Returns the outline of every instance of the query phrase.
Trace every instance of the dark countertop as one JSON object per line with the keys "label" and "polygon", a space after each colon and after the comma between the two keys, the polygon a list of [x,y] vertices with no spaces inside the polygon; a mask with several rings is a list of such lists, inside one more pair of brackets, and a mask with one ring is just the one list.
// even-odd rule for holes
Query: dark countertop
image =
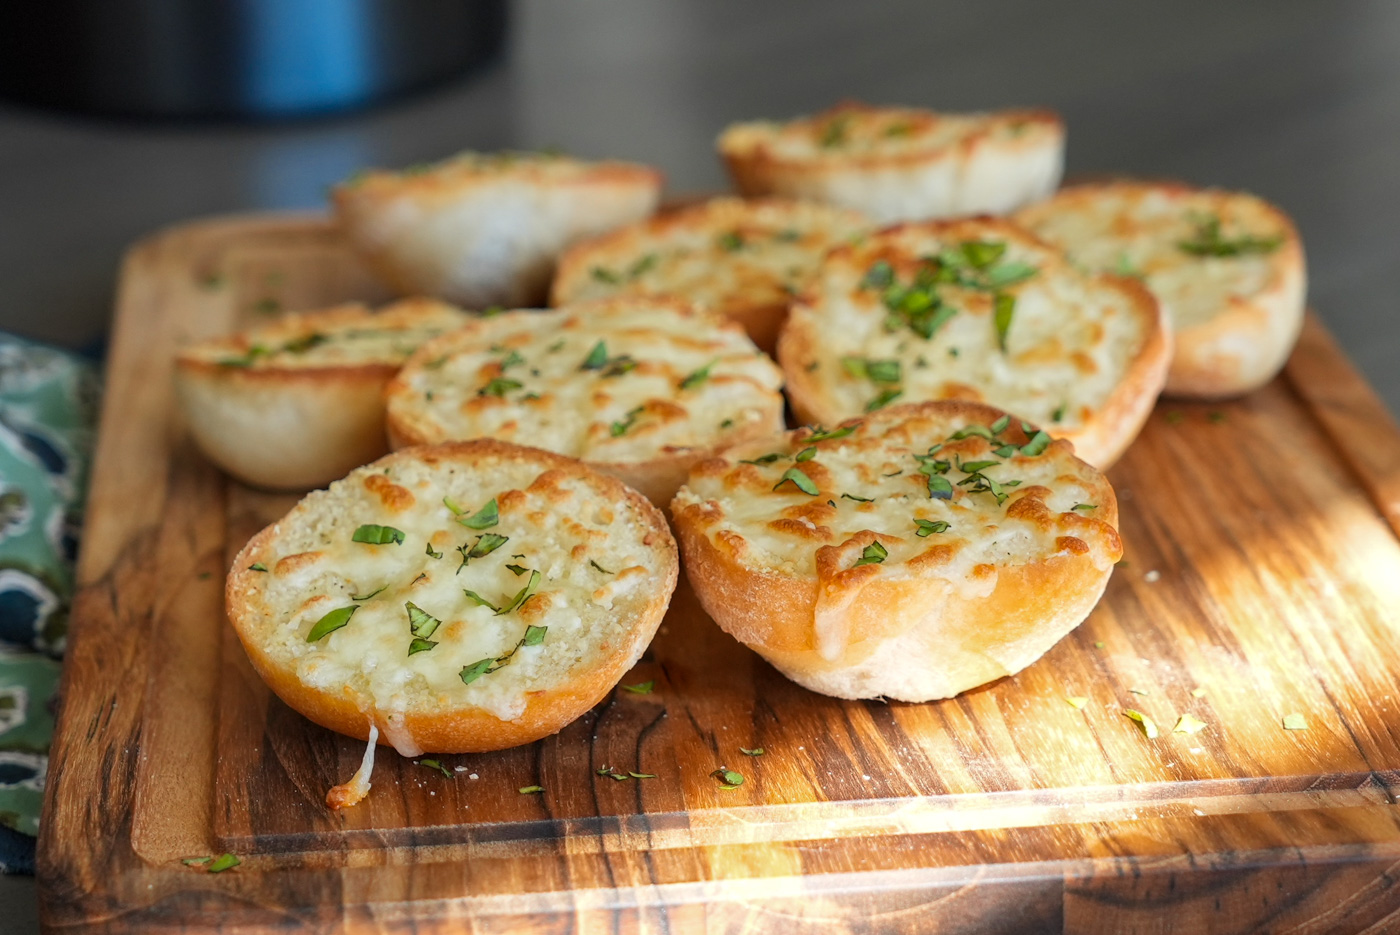
{"label": "dark countertop", "polygon": [[857,4],[826,0],[760,4],[735,0],[611,0],[605,3],[534,0],[518,3],[504,61],[469,80],[358,116],[266,126],[181,127],[91,120],[0,107],[0,327],[75,347],[95,347],[107,324],[118,261],[126,244],[161,227],[212,213],[321,206],[326,186],[366,164],[402,165],[441,157],[460,149],[560,147],[580,155],[632,158],[664,167],[673,192],[711,191],[726,184],[711,142],[729,120],[812,112],[844,97],[956,110],[1039,104],[1060,110],[1069,125],[1069,173],[1127,172],[1249,189],[1277,202],[1297,220],[1309,255],[1310,300],[1393,410],[1400,411],[1400,312],[1393,283],[1400,256],[1400,5],[1379,0],[1290,0],[1232,5],[1206,0],[1146,5],[989,0],[976,4],[891,0]]}

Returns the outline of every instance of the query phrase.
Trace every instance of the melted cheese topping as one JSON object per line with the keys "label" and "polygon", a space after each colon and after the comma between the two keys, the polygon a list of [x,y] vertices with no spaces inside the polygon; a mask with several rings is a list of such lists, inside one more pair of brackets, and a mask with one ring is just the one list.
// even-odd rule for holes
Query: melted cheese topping
{"label": "melted cheese topping", "polygon": [[780,161],[803,163],[842,162],[852,159],[899,159],[928,156],[967,144],[976,137],[992,141],[1016,141],[1031,134],[1062,133],[1059,123],[1040,112],[1008,111],[993,113],[947,114],[918,109],[853,105],[839,107],[818,115],[782,122],[760,121],[731,125],[719,138],[720,151],[738,156],[760,151]]}
{"label": "melted cheese topping", "polygon": [[[667,559],[633,504],[612,502],[591,480],[544,470],[535,464],[486,455],[470,463],[390,457],[306,497],[253,560],[266,565],[268,573],[243,575],[261,642],[271,656],[293,667],[303,684],[330,692],[351,691],[365,710],[388,718],[384,736],[405,756],[422,752],[402,728],[402,713],[408,708],[435,710],[475,705],[506,721],[521,716],[529,693],[565,684],[628,640],[637,616],[662,586]],[[437,645],[414,654],[409,603],[441,621],[428,637]],[[403,542],[377,545],[352,540],[362,524],[389,525],[403,534]],[[471,516],[496,501],[499,521],[480,530],[465,527],[443,497]],[[312,643],[306,637],[331,610],[356,607],[345,625]],[[467,596],[466,589],[501,609],[527,586],[533,570],[541,573],[534,594],[510,612],[499,613]],[[506,665],[464,684],[460,671],[484,660],[499,662],[509,653]],[[507,537],[497,548],[463,560],[489,536]],[[538,645],[519,645],[529,626],[548,628]]]}
{"label": "melted cheese topping", "polygon": [[1127,182],[1074,187],[1025,211],[1019,220],[1045,239],[1066,250],[1075,261],[1089,269],[1139,277],[1157,297],[1176,328],[1185,329],[1207,322],[1229,307],[1232,298],[1249,299],[1270,287],[1277,277],[1276,264],[1283,254],[1279,249],[1229,256],[1197,255],[1180,248],[1180,243],[1197,241],[1202,220],[1219,218],[1221,238],[1228,241],[1244,237],[1293,239],[1292,227],[1277,209],[1251,194]]}
{"label": "melted cheese topping", "polygon": [[678,295],[725,314],[732,309],[783,304],[804,287],[828,249],[865,231],[870,225],[859,213],[817,204],[774,200],[750,201],[734,198],[721,198],[610,234],[574,248],[564,259],[552,296],[556,304],[617,295]]}
{"label": "melted cheese topping", "polygon": [[621,169],[651,171],[640,166],[612,161],[594,162],[581,160],[564,154],[547,152],[507,151],[489,153],[465,151],[438,162],[413,166],[397,171],[378,169],[361,172],[342,184],[348,188],[379,193],[402,189],[430,190],[441,187],[452,187],[480,180],[518,180],[533,183],[570,183]]}
{"label": "melted cheese topping", "polygon": [[[596,462],[631,463],[695,449],[709,449],[730,437],[753,434],[755,426],[771,424],[782,405],[780,371],[735,327],[692,312],[681,303],[655,300],[613,300],[545,312],[521,310],[489,318],[425,346],[400,373],[387,392],[390,423],[405,424],[431,440],[489,437],[525,444]],[[597,367],[585,368],[595,353]]]}
{"label": "melted cheese topping", "polygon": [[[792,578],[817,577],[830,580],[855,567],[874,541],[886,550],[887,558],[871,563],[879,575],[894,578],[942,578],[971,596],[989,594],[995,582],[994,568],[1037,562],[1067,551],[1089,551],[1097,567],[1106,568],[1122,555],[1114,527],[1092,516],[1102,496],[1112,494],[1098,471],[1072,457],[1065,442],[1054,442],[1038,456],[993,454],[1003,443],[1026,444],[1027,434],[1015,423],[1001,432],[996,443],[975,435],[957,441],[949,437],[971,422],[966,416],[902,407],[863,420],[853,435],[809,444],[810,429],[801,429],[771,443],[742,445],[699,465],[676,498],[676,512],[692,506],[706,534],[721,548],[736,551],[741,562],[752,570]],[[948,463],[941,476],[953,486],[950,499],[933,498],[919,458],[932,451],[932,458]],[[984,460],[996,463],[980,470],[1003,487],[1003,502],[959,469]],[[791,469],[800,470],[819,491],[812,496],[782,478]],[[946,530],[919,537],[920,521],[948,524]],[[744,463],[776,453],[778,458],[760,464]],[[801,452],[816,448],[809,460],[795,460]]]}
{"label": "melted cheese topping", "polygon": [[[1135,306],[1133,296],[1109,280],[1084,274],[1067,263],[1061,254],[1031,239],[1007,221],[972,219],[965,221],[902,226],[877,234],[857,246],[836,250],[821,267],[808,303],[794,307],[787,328],[804,333],[812,351],[784,365],[810,374],[833,419],[857,415],[897,390],[899,402],[956,398],[985,402],[1063,432],[1080,427],[1110,399],[1148,338],[1152,323]],[[998,288],[969,288],[952,281],[935,285],[936,295],[952,313],[927,339],[887,307],[885,287],[870,283],[871,269],[881,262],[888,264],[897,286],[908,287],[942,251],[957,251],[970,242],[1005,245],[1005,252],[982,271],[963,270],[982,282],[998,268],[1033,270],[1029,278]],[[874,381],[847,359],[898,362],[898,380]],[[1003,350],[996,320],[996,295],[1014,298]]]}
{"label": "melted cheese topping", "polygon": [[358,303],[315,312],[285,315],[270,323],[231,336],[208,340],[181,350],[184,358],[255,370],[317,369],[374,364],[400,365],[425,341],[465,324],[471,318],[464,311],[431,299],[410,299],[391,305],[376,313]]}

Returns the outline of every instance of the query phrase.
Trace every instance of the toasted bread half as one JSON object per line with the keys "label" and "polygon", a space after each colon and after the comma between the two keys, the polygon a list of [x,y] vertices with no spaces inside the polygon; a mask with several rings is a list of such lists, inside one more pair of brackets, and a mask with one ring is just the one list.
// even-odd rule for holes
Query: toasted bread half
{"label": "toasted bread half", "polygon": [[255,486],[283,490],[303,490],[323,485],[387,452],[383,392],[392,375],[420,344],[469,320],[464,312],[436,300],[416,299],[395,303],[376,313],[360,304],[286,316],[248,331],[187,346],[178,352],[175,363],[176,394],[192,436],[210,460],[237,479]]}
{"label": "toasted bread half", "polygon": [[677,550],[661,511],[614,479],[553,453],[487,440],[402,450],[352,472],[323,491],[312,492],[284,517],[255,536],[239,554],[226,580],[227,613],[256,671],[284,702],[323,727],[364,740],[372,730],[401,753],[489,751],[529,742],[557,731],[596,704],[639,658],[659,625],[677,580]]}
{"label": "toasted bread half", "polygon": [[435,165],[401,172],[373,171],[361,174],[333,189],[333,205],[342,229],[368,264],[394,287],[407,294],[431,294],[478,309],[497,305],[511,307],[542,303],[558,257],[569,244],[650,215],[658,203],[662,181],[661,173],[647,166],[618,162],[587,162],[567,157],[532,153],[463,154]]}
{"label": "toasted bread half", "polygon": [[552,288],[551,303],[555,305],[616,295],[678,295],[740,323],[759,348],[771,353],[792,296],[800,291],[828,249],[868,230],[869,222],[856,212],[818,204],[773,199],[751,200],[718,198],[631,225],[574,246],[562,258]]}
{"label": "toasted bread half", "polygon": [[993,113],[947,114],[902,107],[873,107],[849,102],[817,115],[780,123],[767,121],[733,124],[719,136],[717,147],[739,191],[748,196],[773,195],[824,202],[858,210],[881,224],[986,213],[1002,214],[1053,193],[1062,174],[1065,130],[1057,114],[1042,110],[1010,110]]}
{"label": "toasted bread half", "polygon": [[1088,268],[1139,278],[1155,294],[1173,327],[1174,355],[1166,386],[1168,394],[1202,398],[1220,398],[1244,394],[1263,385],[1279,373],[1301,331],[1306,291],[1306,269],[1302,243],[1291,220],[1278,208],[1251,194],[1170,183],[1122,180],[1071,186],[1017,214],[1017,220]]}
{"label": "toasted bread half", "polygon": [[478,437],[525,443],[580,459],[619,478],[664,506],[683,481],[691,464],[723,444],[768,434],[782,428],[781,372],[753,344],[738,325],[674,299],[624,297],[579,304],[552,311],[520,310],[481,319],[422,346],[386,389],[390,441],[396,447]]}
{"label": "toasted bread half", "polygon": [[829,253],[807,293],[793,307],[777,348],[794,410],[802,421],[831,423],[894,403],[960,398],[995,405],[1073,442],[1080,457],[1102,469],[1113,463],[1136,435],[1162,388],[1170,358],[1170,338],[1153,296],[1136,280],[1083,273],[1060,252],[1009,221],[989,217],[897,226]]}
{"label": "toasted bread half", "polygon": [[703,607],[719,625],[795,681],[816,691],[844,698],[889,698],[922,701],[952,696],[1028,666],[1085,618],[1102,594],[1121,549],[1114,492],[1101,473],[1073,456],[1071,446],[986,405],[949,401],[896,406],[832,430],[807,428],[730,448],[696,465],[671,507],[688,577]]}

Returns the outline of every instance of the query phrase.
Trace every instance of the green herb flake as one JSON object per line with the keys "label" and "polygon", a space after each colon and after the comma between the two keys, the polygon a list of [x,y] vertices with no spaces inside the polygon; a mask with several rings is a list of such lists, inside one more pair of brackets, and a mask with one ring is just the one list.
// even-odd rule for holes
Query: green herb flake
{"label": "green herb flake", "polygon": [[988,427],[992,435],[999,435],[1009,427],[1011,419],[1010,415],[1004,415],[996,420]]}
{"label": "green herb flake", "polygon": [[365,524],[358,527],[352,535],[352,541],[356,542],[376,545],[389,544],[402,544],[406,535],[400,530],[394,527],[374,524]]}
{"label": "green herb flake", "polygon": [[1085,503],[1077,503],[1071,509],[1076,512],[1087,513],[1096,509],[1098,505]]}
{"label": "green herb flake", "polygon": [[1235,257],[1251,254],[1268,254],[1279,248],[1285,242],[1282,235],[1259,237],[1247,234],[1232,239],[1222,236],[1220,217],[1214,215],[1196,218],[1196,227],[1192,238],[1177,242],[1178,248],[1184,252],[1196,256]]}
{"label": "green herb flake", "polygon": [[469,589],[463,589],[465,596],[476,605],[486,607],[495,612],[499,612],[499,607],[477,593]]}
{"label": "green herb flake", "polygon": [[350,598],[353,601],[357,601],[361,602],[369,600],[387,589],[388,585],[386,584],[367,594],[359,595],[352,594]]}
{"label": "green herb flake", "polygon": [[541,645],[544,641],[548,628],[544,626],[528,625],[526,631],[521,641],[521,645],[526,646],[534,646]]}
{"label": "green herb flake", "polygon": [[611,437],[619,437],[625,434],[632,428],[636,421],[638,416],[644,411],[645,406],[638,406],[629,411],[622,420],[616,421],[610,424],[609,429]]}
{"label": "green herb flake", "polygon": [[426,545],[425,555],[426,555],[435,559],[441,559],[443,556],[443,552],[434,550],[430,540]]}
{"label": "green herb flake", "polygon": [[418,761],[418,765],[439,772],[445,777],[449,779],[454,779],[453,773],[438,760],[429,758],[425,758]]}
{"label": "green herb flake", "polygon": [[420,652],[429,651],[435,647],[439,643],[420,637],[414,637],[411,640],[407,655],[411,656]]}
{"label": "green herb flake", "polygon": [[512,563],[507,563],[505,566],[507,570],[511,571],[516,577],[526,573],[529,569],[520,565]]}
{"label": "green herb flake", "polygon": [[710,775],[720,783],[722,788],[727,790],[736,788],[742,785],[745,780],[743,775],[737,771],[726,768],[721,768],[713,771]]}
{"label": "green herb flake", "polygon": [[595,560],[590,559],[589,562],[592,567],[601,573],[610,575],[615,574],[602,566]]}
{"label": "green herb flake", "polygon": [[643,773],[632,771],[628,771],[628,775],[633,778],[639,780],[657,778],[656,774]]}
{"label": "green herb flake", "polygon": [[994,303],[994,322],[998,338],[999,348],[1004,354],[1007,350],[1007,344],[1009,331],[1012,324],[1016,301],[1016,296],[1006,293],[1000,293],[995,296]]}
{"label": "green herb flake", "polygon": [[525,358],[515,349],[511,349],[505,358],[502,359],[499,364],[501,370],[503,371],[512,366],[516,366],[525,363]]}
{"label": "green herb flake", "polygon": [[181,860],[181,863],[187,866],[200,866],[210,863],[214,858],[211,856],[187,858]]}
{"label": "green herb flake", "polygon": [[741,459],[739,463],[758,465],[770,464],[777,461],[782,455],[776,452],[764,455],[754,459]]}
{"label": "green herb flake", "polygon": [[562,349],[566,345],[566,340],[561,338],[554,342],[546,348],[546,353],[555,353]]}
{"label": "green herb flake", "polygon": [[741,233],[736,230],[723,233],[716,238],[716,244],[722,249],[728,252],[736,252],[742,249],[745,245],[745,241]]}
{"label": "green herb flake", "polygon": [[432,636],[436,629],[441,625],[442,621],[422,609],[412,602],[406,602],[405,605],[412,635],[426,639]]}
{"label": "green herb flake", "polygon": [[486,658],[464,667],[459,671],[459,677],[464,684],[468,685],[475,681],[492,670],[492,665],[495,660],[491,658]]}
{"label": "green herb flake", "polygon": [[527,584],[505,605],[496,614],[502,615],[512,612],[524,604],[536,591],[541,579],[541,573],[537,570],[532,570]]}
{"label": "green herb flake", "polygon": [[544,788],[538,785],[531,785],[522,787],[518,790],[521,795],[532,795],[544,793]]}
{"label": "green herb flake", "polygon": [[248,566],[248,570],[258,572],[267,573],[268,570],[264,563],[259,562]]}
{"label": "green herb flake", "polygon": [[238,857],[231,853],[224,853],[207,864],[207,872],[212,873],[220,873],[236,867],[242,862]]}
{"label": "green herb flake", "polygon": [[846,499],[858,502],[873,502],[874,498],[864,497],[859,496],[848,493],[843,493],[841,496],[842,499]]}
{"label": "green herb flake", "polygon": [[1308,724],[1305,716],[1300,713],[1293,713],[1285,716],[1282,723],[1285,730],[1294,731],[1308,730]]}
{"label": "green herb flake", "polygon": [[860,283],[860,288],[887,289],[894,281],[894,271],[890,263],[885,260],[878,260],[869,268]]}
{"label": "green herb flake", "polygon": [[492,533],[486,533],[478,537],[470,549],[465,549],[465,546],[459,547],[459,551],[463,550],[463,567],[472,559],[481,558],[492,553],[509,541],[508,537]]}
{"label": "green herb flake", "polygon": [[986,272],[985,285],[989,288],[995,290],[1003,289],[1018,284],[1036,276],[1039,271],[1036,267],[1017,261],[1011,261],[997,265]]}
{"label": "green herb flake", "polygon": [[622,277],[615,272],[602,266],[594,266],[591,270],[591,275],[594,280],[607,284],[617,284],[622,281]]}
{"label": "green herb flake", "polygon": [[802,492],[810,496],[816,496],[819,492],[817,485],[799,468],[793,467],[785,471],[778,483],[774,485],[773,490],[776,491],[786,483],[790,482]]}
{"label": "green herb flake", "polygon": [[809,444],[814,444],[825,441],[844,438],[850,435],[858,428],[861,423],[855,422],[832,430],[827,430],[819,426],[812,426],[809,434],[802,440]]}
{"label": "green herb flake", "polygon": [[360,605],[350,605],[330,611],[318,620],[306,637],[306,641],[310,643],[316,642],[332,632],[346,626]]}
{"label": "green herb flake", "polygon": [[752,748],[752,749],[740,747],[739,749],[742,754],[752,757],[759,757],[764,755],[766,751],[763,747]]}
{"label": "green herb flake", "polygon": [[866,404],[865,409],[865,413],[873,412],[882,408],[902,396],[904,392],[899,388],[887,388],[879,393]]}
{"label": "green herb flake", "polygon": [[1042,454],[1049,446],[1052,440],[1051,436],[1043,430],[1038,430],[1020,450],[1021,455],[1028,457],[1036,457]]}
{"label": "green herb flake", "polygon": [[927,487],[930,498],[952,500],[954,491],[952,484],[947,478],[937,474],[930,473],[927,477]]}
{"label": "green herb flake", "polygon": [[1051,414],[1051,420],[1056,423],[1061,422],[1064,418],[1066,413],[1067,405],[1066,403],[1061,403]]}
{"label": "green herb flake", "polygon": [[621,688],[630,693],[642,695],[653,693],[655,683],[653,679],[644,682],[628,685],[622,685]]}
{"label": "green herb flake", "polygon": [[279,313],[283,309],[280,301],[272,297],[264,297],[253,304],[253,311],[266,315],[274,315]]}
{"label": "green herb flake", "polygon": [[1126,717],[1134,721],[1147,739],[1156,739],[1159,735],[1158,727],[1152,719],[1138,711],[1131,709],[1125,709],[1122,713]]}
{"label": "green herb flake", "polygon": [[916,518],[914,521],[917,526],[916,535],[919,537],[926,537],[932,534],[937,534],[945,532],[950,528],[950,524],[945,521],[933,521]]}
{"label": "green herb flake", "polygon": [[629,279],[635,280],[649,271],[656,265],[658,258],[657,253],[648,253],[640,258],[629,267],[627,275]]}
{"label": "green herb flake", "polygon": [[704,366],[694,371],[683,378],[679,385],[680,389],[690,389],[699,386],[709,379],[711,370],[716,363],[718,363],[718,358],[711,361]]}
{"label": "green herb flake", "polygon": [[874,564],[881,564],[888,556],[888,551],[878,540],[865,547],[860,558],[852,567],[859,567],[863,565]]}
{"label": "green herb flake", "polygon": [[1184,713],[1179,718],[1172,731],[1174,733],[1194,734],[1202,730],[1208,726],[1205,722],[1198,719],[1188,713]]}
{"label": "green herb flake", "polygon": [[849,114],[838,114],[827,121],[821,130],[818,139],[819,146],[823,148],[833,148],[841,145],[846,142],[850,122],[851,118]]}
{"label": "green herb flake", "polygon": [[457,522],[465,527],[475,530],[481,530],[491,528],[499,523],[499,510],[497,498],[493,498],[476,513],[466,517],[460,517],[461,510],[455,508],[453,504],[448,504],[449,508],[459,515]]}
{"label": "green herb flake", "polygon": [[608,361],[608,356],[605,341],[599,340],[592,348],[578,369],[583,371],[598,370],[602,369]]}
{"label": "green herb flake", "polygon": [[800,451],[795,455],[794,460],[799,463],[803,463],[811,460],[817,455],[817,450],[815,446],[808,446]]}

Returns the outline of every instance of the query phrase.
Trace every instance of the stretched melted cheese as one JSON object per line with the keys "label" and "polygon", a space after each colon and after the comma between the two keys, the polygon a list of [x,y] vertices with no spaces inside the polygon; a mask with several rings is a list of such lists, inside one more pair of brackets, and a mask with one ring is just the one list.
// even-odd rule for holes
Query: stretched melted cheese
{"label": "stretched melted cheese", "polygon": [[[1008,222],[989,219],[898,226],[830,254],[805,301],[793,308],[780,351],[790,380],[810,385],[818,417],[830,421],[859,414],[885,401],[964,399],[985,402],[1046,426],[1056,434],[1067,434],[1089,421],[1113,396],[1156,327],[1155,317],[1143,314],[1137,296],[1115,281],[1082,273],[1061,255]],[[1009,285],[972,289],[956,281],[936,283],[931,289],[947,312],[927,338],[890,305],[891,289],[904,289],[938,266],[939,254],[961,256],[969,243],[1001,252],[980,270],[961,260],[944,266],[972,279],[991,283],[1005,269]],[[862,368],[867,361],[898,362],[898,380],[874,380]],[[996,314],[997,296],[1008,296],[1014,303],[1002,339]],[[877,272],[888,267],[890,286]],[[1029,278],[1010,280],[1016,270]]]}
{"label": "stretched melted cheese", "polygon": [[576,246],[563,259],[551,293],[554,305],[618,295],[677,295],[724,314],[737,314],[750,307],[786,304],[805,285],[827,250],[868,230],[869,221],[855,212],[812,203],[719,198],[620,230]]}
{"label": "stretched melted cheese", "polygon": [[430,299],[411,299],[395,303],[377,312],[355,303],[315,312],[287,314],[267,324],[234,335],[197,343],[180,351],[185,360],[211,363],[251,370],[310,370],[367,365],[399,365],[426,341],[467,322],[470,316],[458,308]]}
{"label": "stretched melted cheese", "polygon": [[[630,638],[638,611],[652,601],[672,560],[648,532],[634,504],[613,502],[592,480],[524,461],[487,457],[476,462],[415,460],[395,455],[308,496],[276,529],[261,552],[246,556],[267,567],[266,574],[243,575],[248,601],[258,617],[249,624],[268,654],[294,667],[301,683],[334,694],[352,692],[361,708],[387,718],[386,737],[405,756],[423,752],[401,725],[403,712],[475,706],[507,721],[521,716],[527,695],[564,684]],[[429,637],[437,645],[412,655],[409,602],[442,622]],[[352,540],[363,524],[390,526],[402,533],[403,543],[369,544]],[[312,643],[306,637],[328,611],[357,607],[346,624]],[[502,614],[466,596],[467,589],[499,608],[506,606],[529,583],[532,570],[541,573],[535,593],[513,610]],[[464,685],[462,668],[511,654],[505,665]],[[499,521],[482,529],[467,528],[458,519],[472,516],[495,500]],[[506,536],[507,541],[485,555],[462,561],[483,536]],[[530,626],[548,628],[538,645],[519,645]]]}
{"label": "stretched melted cheese", "polygon": [[[1018,220],[1046,240],[1064,249],[1076,263],[1093,270],[1140,277],[1155,295],[1179,332],[1206,323],[1230,307],[1232,300],[1251,298],[1273,287],[1280,275],[1276,264],[1291,261],[1291,252],[1278,249],[1297,236],[1290,222],[1275,207],[1248,193],[1200,189],[1169,183],[1123,182],[1074,186],[1020,213]],[[1224,255],[1202,255],[1180,247],[1199,240],[1202,224],[1218,219],[1221,240],[1229,242],[1247,237],[1274,247]]]}
{"label": "stretched melted cheese", "polygon": [[[551,311],[517,311],[491,317],[425,345],[404,368],[386,391],[391,428],[422,441],[489,437],[534,446],[594,462],[629,463],[697,449],[705,450],[775,421],[781,409],[781,373],[736,327],[695,312],[679,301],[619,298]],[[586,366],[601,345],[596,367]]]}

